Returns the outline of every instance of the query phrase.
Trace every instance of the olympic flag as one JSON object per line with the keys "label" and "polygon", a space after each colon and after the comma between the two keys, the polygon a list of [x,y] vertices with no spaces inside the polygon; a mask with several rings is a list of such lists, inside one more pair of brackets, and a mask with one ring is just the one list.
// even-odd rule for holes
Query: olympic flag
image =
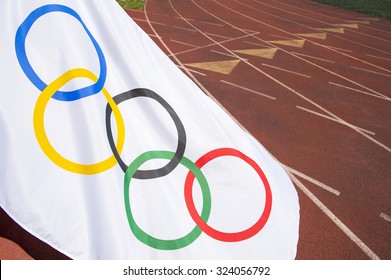
{"label": "olympic flag", "polygon": [[287,174],[260,144],[244,131],[214,102],[208,97],[185,75],[170,60],[115,2],[110,0],[94,0],[72,1],[64,0],[10,1],[0,1],[0,206],[25,229],[61,252],[74,259],[291,259],[295,257],[298,239],[299,213],[298,195]]}

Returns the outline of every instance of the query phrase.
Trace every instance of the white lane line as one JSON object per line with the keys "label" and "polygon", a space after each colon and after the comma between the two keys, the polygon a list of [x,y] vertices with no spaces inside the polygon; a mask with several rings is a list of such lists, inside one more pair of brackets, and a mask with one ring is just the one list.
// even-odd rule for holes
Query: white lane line
{"label": "white lane line", "polygon": [[217,34],[204,32],[202,33],[212,36],[219,37],[225,39],[233,39],[233,38]]}
{"label": "white lane line", "polygon": [[251,92],[264,97],[274,100],[276,100],[276,98],[259,92],[242,86],[236,84],[223,80],[221,80],[221,82],[227,84],[241,89],[244,90]]}
{"label": "white lane line", "polygon": [[244,41],[244,43],[250,44],[258,46],[265,48],[270,48],[270,45],[256,43],[247,41]]}
{"label": "white lane line", "polygon": [[391,59],[386,58],[373,55],[371,55],[367,54],[366,56],[375,58],[383,60],[391,61]]}
{"label": "white lane line", "polygon": [[[354,44],[379,52],[389,55],[391,54],[390,52],[384,51],[380,49],[363,44],[360,43],[356,41],[350,40],[346,38],[332,34],[328,33],[331,35],[345,41],[349,42],[350,44]],[[360,59],[360,58],[342,53],[340,53],[350,58],[361,62],[383,70],[385,69],[381,67],[381,66],[373,64],[365,60]],[[339,49],[334,47],[334,48],[332,49],[337,50]],[[341,49],[341,50],[345,51],[349,51],[347,50],[345,50]],[[313,42],[314,44],[317,42]],[[353,29],[348,29],[351,30]],[[322,44],[317,44],[320,45]]]}
{"label": "white lane line", "polygon": [[195,51],[201,49],[210,47],[215,46],[219,46],[224,43],[226,43],[237,40],[243,39],[248,37],[252,37],[260,33],[256,32],[258,33],[248,34],[235,38],[218,42],[211,40],[214,43],[209,44],[196,48],[188,50],[181,51],[174,54],[171,51],[169,56],[179,55],[185,53]]}
{"label": "white lane line", "polygon": [[252,33],[257,32],[260,33],[257,31],[248,29],[238,28],[237,29],[245,33]]}
{"label": "white lane line", "polygon": [[202,76],[207,76],[207,75],[198,71],[191,69],[190,69],[186,67],[181,65],[177,65],[178,68],[183,69],[186,71],[184,72],[189,71],[195,73]]}
{"label": "white lane line", "polygon": [[[388,35],[391,34],[391,32],[384,30],[371,27],[367,25],[366,24],[365,28],[368,29],[374,30],[378,32],[387,33]],[[389,28],[388,26],[387,28]]]}
{"label": "white lane line", "polygon": [[262,64],[262,65],[272,68],[282,71],[286,72],[300,76],[308,78],[311,78],[311,76],[306,75],[292,71],[288,70],[278,67],[263,63]]}
{"label": "white lane line", "polygon": [[189,46],[198,48],[200,46],[198,46],[191,44],[175,40],[171,39],[170,40],[171,42],[178,43],[180,44]]}
{"label": "white lane line", "polygon": [[383,213],[382,214],[381,212],[380,217],[389,222],[391,222],[391,216],[389,216]]}
{"label": "white lane line", "polygon": [[223,24],[213,23],[205,21],[200,21],[201,23],[217,26],[224,27],[224,25]]}
{"label": "white lane line", "polygon": [[[148,20],[136,18],[131,18],[135,21],[149,22],[148,21]],[[166,24],[157,22],[150,22],[157,25],[166,26],[168,26]]]}
{"label": "white lane line", "polygon": [[311,58],[321,61],[332,63],[336,63],[336,62],[329,60],[327,60],[325,59],[312,56],[299,53],[295,52],[291,52],[294,54],[300,56]]}
{"label": "white lane line", "polygon": [[391,101],[391,98],[388,97],[384,95],[379,93],[375,94],[366,92],[361,90],[356,89],[346,86],[336,83],[332,82],[329,82],[329,84],[339,87],[351,90],[352,91],[358,92],[364,94],[375,97],[389,101]]}
{"label": "white lane line", "polygon": [[[214,50],[211,50],[211,52],[217,53],[223,55],[235,58],[236,58],[238,57],[227,53],[226,53]],[[249,60],[247,59],[241,59],[244,60]]]}
{"label": "white lane line", "polygon": [[222,24],[217,23],[213,23],[208,21],[201,20],[201,21],[194,19],[185,18],[179,17],[175,17],[182,20],[182,19],[186,19],[184,20],[191,22],[196,22],[204,24],[214,25],[215,26],[224,27],[224,25]]}
{"label": "white lane line", "polygon": [[352,66],[350,66],[351,68],[359,70],[364,71],[371,73],[380,75],[388,77],[391,77],[391,75],[386,74],[370,70],[358,67]]}
{"label": "white lane line", "polygon": [[282,165],[284,168],[288,173],[292,173],[297,176],[302,178],[327,191],[337,196],[339,196],[341,192],[333,188],[306,175],[283,164]]}
{"label": "white lane line", "polygon": [[173,26],[173,28],[175,28],[188,31],[195,32],[196,32],[196,30],[188,28],[177,26]]}
{"label": "white lane line", "polygon": [[344,49],[331,46],[325,45],[323,43],[322,47],[323,46],[330,49],[335,50],[346,52],[353,52],[350,50]]}
{"label": "white lane line", "polygon": [[146,34],[151,37],[156,37],[160,39],[163,38],[154,34]]}
{"label": "white lane line", "polygon": [[338,123],[349,127],[352,128],[357,129],[363,132],[368,134],[375,135],[375,133],[373,132],[362,128],[351,124],[345,121],[341,121],[338,119],[331,117],[328,116],[311,110],[300,106],[296,106],[296,108],[318,116]]}
{"label": "white lane line", "polygon": [[291,179],[301,191],[319,207],[323,213],[327,215],[349,238],[372,260],[381,260],[365,243],[346,226],[334,213],[323,204],[320,200],[295,177],[293,173],[288,173]]}

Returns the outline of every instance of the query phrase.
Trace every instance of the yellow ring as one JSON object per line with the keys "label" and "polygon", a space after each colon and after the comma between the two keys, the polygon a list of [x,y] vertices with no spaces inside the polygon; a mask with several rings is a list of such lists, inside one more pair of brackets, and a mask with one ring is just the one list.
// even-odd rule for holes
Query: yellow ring
{"label": "yellow ring", "polygon": [[[46,134],[44,123],[44,112],[47,105],[52,96],[63,86],[71,80],[75,78],[88,78],[95,82],[97,81],[97,77],[93,73],[86,69],[76,68],[65,73],[51,83],[43,90],[38,99],[34,111],[34,115],[33,119],[35,135],[40,146],[48,158],[63,169],[80,174],[90,175],[99,173],[109,169],[117,163],[115,156],[113,155],[106,159],[100,162],[92,164],[82,164],[71,161],[65,158],[56,151],[51,144]],[[104,87],[102,91],[109,104],[115,117],[118,133],[116,147],[120,154],[124,146],[125,134],[125,128],[122,116],[117,105]]]}

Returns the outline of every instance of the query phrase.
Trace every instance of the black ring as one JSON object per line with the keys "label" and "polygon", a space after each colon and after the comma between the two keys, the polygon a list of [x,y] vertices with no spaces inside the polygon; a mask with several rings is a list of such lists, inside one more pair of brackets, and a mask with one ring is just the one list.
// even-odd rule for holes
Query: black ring
{"label": "black ring", "polygon": [[[139,179],[150,179],[162,177],[168,174],[178,166],[184,154],[186,146],[186,134],[185,129],[180,119],[172,107],[159,95],[151,90],[144,88],[137,88],[125,92],[113,97],[114,102],[118,105],[124,101],[137,97],[146,97],[154,99],[164,107],[174,121],[178,134],[178,142],[176,151],[173,157],[168,164],[160,168],[151,170],[137,170],[133,177]],[[123,171],[126,172],[128,165],[124,163],[117,150],[114,141],[111,128],[111,121],[110,123],[112,109],[108,103],[106,109],[106,129],[109,143],[113,153]]]}

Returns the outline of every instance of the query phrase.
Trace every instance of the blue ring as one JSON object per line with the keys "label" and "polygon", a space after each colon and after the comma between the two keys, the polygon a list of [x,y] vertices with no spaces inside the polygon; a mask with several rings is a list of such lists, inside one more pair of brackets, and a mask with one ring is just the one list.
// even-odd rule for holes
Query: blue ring
{"label": "blue ring", "polygon": [[104,55],[99,45],[86,26],[79,15],[72,9],[62,5],[50,4],[38,8],[29,14],[29,15],[19,27],[16,33],[15,46],[17,58],[22,69],[31,82],[40,90],[43,91],[47,86],[38,76],[30,64],[26,54],[25,44],[27,35],[34,22],[42,16],[51,12],[64,12],[76,18],[81,24],[91,40],[95,48],[99,58],[100,68],[100,75],[97,82],[95,84],[73,91],[57,91],[52,98],[62,101],[74,101],[97,93],[101,91],[105,83],[107,72],[107,68]]}

